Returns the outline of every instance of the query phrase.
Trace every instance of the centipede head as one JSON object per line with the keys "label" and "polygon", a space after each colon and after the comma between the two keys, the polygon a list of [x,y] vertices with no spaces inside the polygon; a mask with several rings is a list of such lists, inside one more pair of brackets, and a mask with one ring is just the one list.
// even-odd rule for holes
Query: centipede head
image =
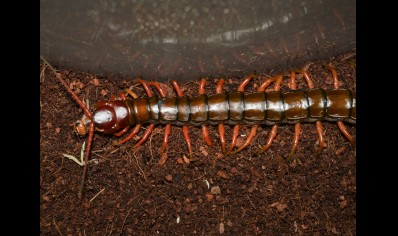
{"label": "centipede head", "polygon": [[[96,105],[96,107],[93,113],[93,117],[92,121],[94,122],[95,127],[97,131],[108,134],[113,134],[121,130],[134,123],[134,121],[129,119],[134,116],[129,116],[129,110],[128,106],[125,101],[117,100],[108,100],[104,101],[99,101]],[[85,124],[86,128],[87,130],[87,124]],[[81,122],[84,123],[84,121]]]}

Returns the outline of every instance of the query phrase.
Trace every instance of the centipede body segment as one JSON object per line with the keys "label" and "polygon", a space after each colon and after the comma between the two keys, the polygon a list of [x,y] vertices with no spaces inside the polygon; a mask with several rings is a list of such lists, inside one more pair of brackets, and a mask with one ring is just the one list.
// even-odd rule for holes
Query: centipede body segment
{"label": "centipede body segment", "polygon": [[[88,159],[94,131],[121,136],[131,132],[116,144],[125,143],[132,139],[144,125],[149,124],[143,136],[134,146],[136,148],[146,141],[156,124],[164,124],[165,128],[163,145],[160,149],[161,154],[166,150],[172,125],[182,126],[183,133],[188,147],[188,153],[192,158],[191,140],[189,136],[189,126],[201,126],[204,139],[208,146],[214,145],[208,131],[208,126],[218,126],[222,151],[225,155],[237,153],[250,145],[260,125],[272,125],[270,136],[263,148],[257,153],[265,152],[271,145],[277,133],[278,126],[285,124],[295,124],[293,144],[289,157],[293,155],[299,143],[299,138],[301,130],[300,122],[315,122],[319,141],[319,154],[325,145],[322,123],[323,120],[337,122],[339,128],[347,139],[354,144],[354,139],[346,129],[344,122],[356,124],[356,92],[348,89],[340,88],[335,68],[330,64],[326,66],[332,74],[334,89],[330,90],[315,87],[306,69],[290,71],[289,91],[285,92],[280,91],[283,75],[265,78],[255,93],[245,93],[245,86],[253,79],[264,79],[262,76],[251,74],[245,77],[235,93],[222,91],[225,81],[222,77],[217,85],[215,94],[206,95],[205,90],[206,79],[201,79],[197,96],[185,96],[176,81],[171,82],[178,96],[168,96],[163,84],[156,82],[147,82],[141,79],[136,81],[144,87],[147,97],[139,97],[130,89],[125,89],[123,93],[119,93],[119,99],[113,95],[112,99],[98,102],[92,113],[67,85],[57,72],[57,77],[83,110],[86,118],[84,121],[80,121],[77,130],[83,135],[89,133],[86,157]],[[253,126],[244,144],[239,147],[235,148],[241,125]],[[227,149],[225,135],[225,125],[234,125],[231,143]],[[308,90],[296,90],[296,74],[300,74],[305,80]],[[267,87],[274,85],[273,91],[266,92]],[[160,96],[155,95],[151,88],[155,88]],[[89,126],[88,130],[80,126]]]}

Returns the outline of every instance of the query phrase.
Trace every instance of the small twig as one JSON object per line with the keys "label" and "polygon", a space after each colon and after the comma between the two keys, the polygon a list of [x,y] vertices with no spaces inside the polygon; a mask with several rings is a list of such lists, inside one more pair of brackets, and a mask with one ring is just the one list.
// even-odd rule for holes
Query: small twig
{"label": "small twig", "polygon": [[51,70],[56,74],[57,74],[57,72],[46,59],[43,58],[45,57],[40,56],[40,57],[48,66],[48,68],[49,66]]}
{"label": "small twig", "polygon": [[43,68],[40,74],[40,82],[43,83],[45,78],[44,73],[46,69],[48,66],[48,64],[45,64],[43,67]]}
{"label": "small twig", "polygon": [[255,210],[256,208],[255,206],[248,195],[246,195],[249,201],[254,208]]}
{"label": "small twig", "polygon": [[91,203],[95,198],[105,190],[105,188],[104,188],[98,192],[93,198],[91,198],[89,202]]}
{"label": "small twig", "polygon": [[124,227],[124,225],[129,214],[132,208],[132,207],[131,205],[123,221],[122,226],[120,231],[122,232]]}
{"label": "small twig", "polygon": [[56,229],[61,236],[62,236],[62,234],[59,228],[58,229],[58,225],[56,223],[54,218],[53,217],[53,222],[56,228]]}
{"label": "small twig", "polygon": [[[145,173],[141,167],[140,166],[137,158],[135,154],[133,154],[136,161],[138,167],[142,173],[143,176],[146,181],[148,181],[146,177]],[[129,155],[130,157],[131,159],[131,155]]]}

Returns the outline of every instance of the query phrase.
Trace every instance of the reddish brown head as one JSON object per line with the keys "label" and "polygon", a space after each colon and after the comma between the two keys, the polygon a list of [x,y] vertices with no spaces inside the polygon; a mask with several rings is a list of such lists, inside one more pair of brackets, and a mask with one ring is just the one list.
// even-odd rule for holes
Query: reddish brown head
{"label": "reddish brown head", "polygon": [[117,132],[121,130],[130,125],[130,113],[129,108],[125,102],[118,100],[112,101],[100,101],[97,103],[95,111],[93,113],[93,118],[92,120],[97,131],[102,132],[108,134],[112,134]]}

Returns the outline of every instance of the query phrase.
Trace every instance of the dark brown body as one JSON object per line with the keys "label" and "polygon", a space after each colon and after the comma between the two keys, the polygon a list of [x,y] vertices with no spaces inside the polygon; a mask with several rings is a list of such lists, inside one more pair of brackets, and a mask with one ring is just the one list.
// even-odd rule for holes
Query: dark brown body
{"label": "dark brown body", "polygon": [[319,120],[340,121],[344,121],[355,124],[356,120],[356,97],[355,92],[345,89],[325,90],[318,88],[304,91],[300,90],[291,91],[283,93],[279,91],[269,92],[261,92],[246,94],[241,92],[216,94],[208,96],[206,95],[200,95],[193,97],[174,97],[160,98],[156,97],[146,98],[128,99],[124,101],[130,112],[130,125],[136,124],[153,123],[170,123],[179,125],[190,124],[188,125],[218,124],[222,123],[227,124],[246,124],[250,125],[257,124],[264,124],[268,125],[288,123],[307,122],[313,122]]}

